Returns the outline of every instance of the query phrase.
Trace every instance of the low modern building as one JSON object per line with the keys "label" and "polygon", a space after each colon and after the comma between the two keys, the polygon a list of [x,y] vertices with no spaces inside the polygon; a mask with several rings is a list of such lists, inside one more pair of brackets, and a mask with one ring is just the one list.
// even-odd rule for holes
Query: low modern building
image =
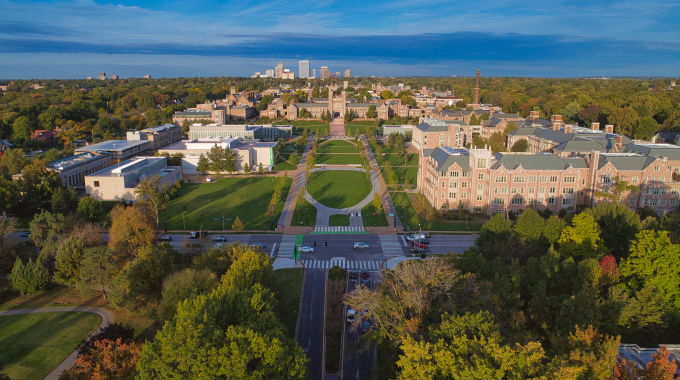
{"label": "low modern building", "polygon": [[90,174],[102,170],[108,166],[111,160],[111,155],[105,152],[100,154],[87,152],[83,152],[75,155],[47,163],[47,170],[53,171],[57,172],[65,186],[72,187],[81,187],[85,182],[85,177]]}
{"label": "low modern building", "polygon": [[130,141],[126,140],[111,140],[103,142],[89,145],[76,149],[76,152],[89,152],[99,154],[106,152],[111,154],[112,158],[122,160],[147,152],[151,152],[153,149],[152,141],[146,140],[134,140]]}
{"label": "low modern building", "polygon": [[286,139],[292,137],[292,125],[273,125],[269,124],[257,125],[226,125],[213,124],[209,125],[192,125],[188,134],[189,140],[204,138],[218,137],[231,138],[256,139],[266,141],[274,141],[278,139]]}
{"label": "low modern building", "polygon": [[246,162],[254,171],[261,163],[266,171],[270,171],[276,158],[278,142],[261,142],[257,140],[238,139],[221,137],[213,137],[209,138],[202,138],[191,140],[184,140],[159,151],[159,154],[167,154],[171,156],[177,154],[183,155],[182,164],[182,168],[183,174],[188,175],[199,174],[197,168],[199,159],[202,154],[207,157],[207,153],[216,145],[226,149],[231,149],[237,156],[237,163],[236,167],[238,172],[242,172]]}
{"label": "low modern building", "polygon": [[[680,362],[680,345],[674,344],[660,344],[659,347],[651,348],[640,347],[636,344],[620,344],[618,349],[619,353],[618,354],[614,371],[615,378],[620,378],[623,369],[622,364],[623,358],[631,362],[639,369],[645,369],[649,362],[653,360],[655,355],[661,347],[665,347],[669,353],[669,360],[676,362]],[[680,367],[677,367],[674,375],[676,379],[680,374]]]}
{"label": "low modern building", "polygon": [[128,131],[126,134],[127,141],[149,141],[152,143],[150,147],[152,149],[157,150],[180,141],[181,139],[181,127],[174,124],[164,124],[164,125],[148,128],[138,131]]}
{"label": "low modern building", "polygon": [[384,137],[388,137],[390,134],[395,133],[399,133],[404,136],[408,134],[412,136],[413,130],[413,126],[411,125],[384,125],[382,128],[382,133]]}
{"label": "low modern building", "polygon": [[108,167],[85,177],[85,186],[87,195],[99,200],[116,201],[122,200],[129,201],[137,201],[137,196],[134,192],[135,188],[144,178],[156,175],[161,176],[161,185],[166,183],[170,186],[175,182],[181,180],[182,176],[181,168],[177,166],[167,166],[167,161],[166,157],[138,157],[133,159],[125,161],[117,165]]}

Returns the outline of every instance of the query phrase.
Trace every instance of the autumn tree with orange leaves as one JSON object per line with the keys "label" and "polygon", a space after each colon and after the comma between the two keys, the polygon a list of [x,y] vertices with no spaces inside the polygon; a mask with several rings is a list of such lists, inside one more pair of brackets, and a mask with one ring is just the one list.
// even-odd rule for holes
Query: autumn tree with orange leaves
{"label": "autumn tree with orange leaves", "polygon": [[129,378],[136,373],[136,364],[140,356],[142,344],[133,342],[125,343],[119,338],[115,340],[103,340],[94,342],[94,347],[89,353],[81,355],[76,361],[73,367],[60,376],[60,380],[83,380],[87,379],[102,380],[121,380]]}

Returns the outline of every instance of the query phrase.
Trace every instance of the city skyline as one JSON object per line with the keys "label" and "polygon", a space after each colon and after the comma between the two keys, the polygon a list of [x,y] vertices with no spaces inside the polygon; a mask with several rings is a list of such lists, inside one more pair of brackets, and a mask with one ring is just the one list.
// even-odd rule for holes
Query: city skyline
{"label": "city skyline", "polygon": [[[382,2],[371,4],[349,2],[346,7],[338,7],[332,1],[325,3],[306,2],[292,3],[283,9],[268,2],[258,4],[208,1],[191,7],[191,13],[181,11],[183,2],[172,2],[174,6],[148,1],[75,1],[47,0],[33,2],[3,1],[3,19],[0,23],[0,76],[4,78],[84,78],[105,71],[125,77],[140,77],[149,72],[153,77],[204,76],[251,76],[255,67],[273,67],[279,60],[294,68],[301,59],[313,61],[315,66],[351,68],[355,76],[440,76],[463,75],[479,67],[488,76],[574,77],[589,76],[677,76],[680,54],[677,37],[678,21],[673,16],[680,5],[671,1],[579,4],[562,1],[514,4],[492,1],[481,4],[453,4],[442,1],[425,4],[406,0],[393,3]],[[288,24],[305,22],[305,33],[291,33]],[[223,21],[226,14],[230,15],[228,25]]]}

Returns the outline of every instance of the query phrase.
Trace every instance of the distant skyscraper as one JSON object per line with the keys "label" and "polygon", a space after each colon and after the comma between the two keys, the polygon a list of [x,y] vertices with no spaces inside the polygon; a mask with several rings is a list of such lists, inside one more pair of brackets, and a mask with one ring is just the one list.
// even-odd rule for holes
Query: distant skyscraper
{"label": "distant skyscraper", "polygon": [[149,74],[147,74],[143,77],[146,79],[151,79],[151,75]]}
{"label": "distant skyscraper", "polygon": [[267,69],[269,70],[266,70],[265,74],[266,76],[271,78],[275,76],[275,71],[271,69]]}
{"label": "distant skyscraper", "polygon": [[276,70],[276,78],[282,78],[285,68],[284,69],[284,64],[281,62],[279,62],[275,70]]}
{"label": "distant skyscraper", "polygon": [[99,75],[99,79],[102,80],[106,80],[107,78],[106,73],[104,72],[100,72]]}
{"label": "distant skyscraper", "polygon": [[335,78],[340,78],[342,77],[341,72],[336,72],[335,74]]}
{"label": "distant skyscraper", "polygon": [[310,64],[308,60],[302,60],[300,61],[299,62],[299,78],[308,78],[310,74]]}
{"label": "distant skyscraper", "polygon": [[346,78],[350,78],[351,76],[351,70],[349,69],[348,68],[345,72],[345,76]]}
{"label": "distant skyscraper", "polygon": [[110,79],[117,80],[119,79],[119,76],[117,75],[112,75],[112,78]]}
{"label": "distant skyscraper", "polygon": [[321,77],[322,81],[324,79],[330,78],[330,72],[327,66],[321,66]]}
{"label": "distant skyscraper", "polygon": [[311,69],[310,72],[310,78],[316,78],[317,76],[316,69]]}

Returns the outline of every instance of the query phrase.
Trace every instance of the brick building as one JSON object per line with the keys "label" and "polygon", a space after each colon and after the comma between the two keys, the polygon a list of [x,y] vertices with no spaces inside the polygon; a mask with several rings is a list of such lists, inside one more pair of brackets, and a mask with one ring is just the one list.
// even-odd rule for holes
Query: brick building
{"label": "brick building", "polygon": [[36,130],[32,132],[31,133],[31,140],[36,141],[41,141],[46,143],[50,145],[54,145],[54,139],[56,138],[57,132],[53,130]]}

